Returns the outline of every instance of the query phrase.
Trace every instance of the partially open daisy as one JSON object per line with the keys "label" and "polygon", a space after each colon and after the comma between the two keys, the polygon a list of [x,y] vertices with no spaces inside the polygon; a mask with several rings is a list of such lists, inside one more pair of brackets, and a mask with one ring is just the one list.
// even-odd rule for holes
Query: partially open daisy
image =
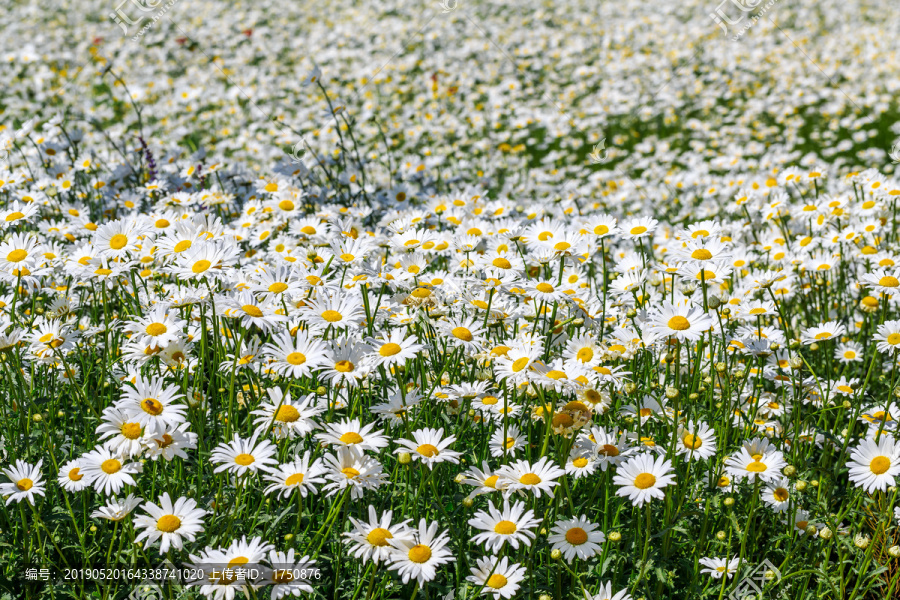
{"label": "partially open daisy", "polygon": [[496,552],[500,550],[505,543],[509,543],[514,549],[518,549],[520,543],[529,547],[536,534],[531,530],[536,527],[540,521],[534,517],[534,512],[530,510],[526,511],[524,502],[517,502],[510,506],[509,501],[505,497],[502,510],[498,510],[493,503],[490,503],[488,511],[479,511],[467,522],[471,527],[483,531],[472,538],[473,543],[483,543],[487,549]]}
{"label": "partially open daisy", "polygon": [[627,496],[638,508],[654,498],[661,499],[665,497],[663,488],[675,483],[671,468],[671,463],[663,457],[657,457],[656,461],[650,454],[639,454],[620,465],[616,474],[613,479],[613,483],[620,487],[616,492],[616,496]]}
{"label": "partially open daisy", "polygon": [[583,515],[577,518],[559,521],[551,530],[548,540],[554,549],[560,550],[568,563],[575,557],[585,560],[603,551],[601,545],[605,542],[606,536],[598,529],[598,525],[590,522]]}
{"label": "partially open daisy", "polygon": [[421,587],[425,582],[433,580],[437,576],[436,567],[456,560],[447,546],[450,540],[445,532],[438,533],[438,523],[434,522],[429,525],[425,519],[421,519],[417,529],[413,529],[411,538],[407,539],[396,538],[388,540],[394,550],[389,555],[390,569],[397,570],[404,584],[415,578]]}
{"label": "partially open daisy", "polygon": [[495,556],[476,559],[476,565],[471,570],[472,575],[468,576],[467,580],[473,583],[476,588],[482,588],[482,595],[493,595],[495,600],[512,598],[518,590],[527,573],[527,569],[519,564],[511,563],[506,556],[499,559]]}
{"label": "partially open daisy", "polygon": [[453,435],[444,438],[444,428],[437,429],[425,428],[412,432],[414,441],[400,439],[396,441],[401,447],[395,450],[394,453],[409,452],[412,457],[432,469],[436,463],[446,462],[458,463],[461,453],[449,450],[450,445],[457,439]]}
{"label": "partially open daisy", "polygon": [[207,511],[197,508],[197,503],[193,499],[181,497],[174,504],[166,491],[159,500],[159,505],[147,501],[142,507],[149,514],[137,516],[134,520],[135,528],[143,530],[135,537],[135,542],[146,538],[145,547],[160,539],[160,554],[164,555],[172,547],[179,550],[183,547],[184,540],[193,541],[198,533],[203,531],[203,517]]}
{"label": "partially open daisy", "polygon": [[130,494],[122,500],[115,497],[110,498],[105,505],[92,512],[90,516],[93,518],[100,518],[112,521],[120,521],[126,518],[143,500],[141,497],[137,497],[133,494]]}

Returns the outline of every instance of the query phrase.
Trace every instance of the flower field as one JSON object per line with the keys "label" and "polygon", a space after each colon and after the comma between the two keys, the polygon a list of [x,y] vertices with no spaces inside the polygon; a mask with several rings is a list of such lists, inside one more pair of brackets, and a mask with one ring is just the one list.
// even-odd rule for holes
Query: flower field
{"label": "flower field", "polygon": [[900,5],[891,2],[770,0],[597,2],[574,0],[283,3],[162,0],[8,3],[2,44],[0,114],[0,599],[391,599],[784,600],[900,598],[900,303]]}

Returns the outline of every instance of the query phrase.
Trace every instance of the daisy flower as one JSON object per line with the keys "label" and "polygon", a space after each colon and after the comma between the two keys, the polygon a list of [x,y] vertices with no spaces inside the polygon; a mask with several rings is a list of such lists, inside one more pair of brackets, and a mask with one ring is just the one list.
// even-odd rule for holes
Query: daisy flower
{"label": "daisy flower", "polygon": [[527,573],[527,568],[515,563],[510,563],[509,558],[504,556],[500,560],[495,556],[488,558],[480,558],[476,560],[476,565],[471,570],[472,575],[465,578],[477,588],[482,588],[482,595],[493,595],[494,600],[507,599],[512,598],[518,590]]}
{"label": "daisy flower", "polygon": [[700,571],[710,575],[714,579],[720,579],[725,575],[729,579],[735,574],[740,563],[740,558],[736,557],[729,559],[704,557],[699,561],[705,568]]}
{"label": "daisy flower", "polygon": [[770,481],[781,476],[780,472],[786,465],[781,452],[773,448],[769,448],[766,440],[755,440],[751,442],[745,442],[744,446],[739,451],[728,458],[725,462],[726,471],[735,478],[739,480],[748,478],[752,481],[758,478],[763,481]]}
{"label": "daisy flower", "polygon": [[716,441],[715,430],[709,427],[706,423],[689,421],[686,425],[679,427],[676,445],[676,453],[684,456],[684,460],[687,461],[694,459],[707,460],[716,454]]}
{"label": "daisy flower", "polygon": [[519,428],[514,425],[508,425],[504,435],[504,427],[500,426],[496,429],[490,440],[491,455],[494,457],[500,457],[506,454],[512,456],[521,451],[527,442],[525,437],[521,433]]}
{"label": "daisy flower", "polygon": [[235,432],[232,442],[223,442],[217,445],[210,454],[210,462],[216,465],[213,473],[231,472],[241,476],[248,472],[255,473],[259,471],[270,472],[277,462],[274,457],[278,450],[269,440],[263,440],[257,444],[259,433],[257,429],[249,440],[243,439]]}
{"label": "daisy flower", "polygon": [[389,510],[379,517],[374,507],[369,504],[368,511],[369,518],[368,522],[349,517],[353,530],[342,534],[350,554],[359,559],[365,564],[371,560],[378,564],[386,562],[394,549],[390,542],[392,540],[404,540],[411,543],[415,537],[408,526],[409,520],[398,523],[392,524],[393,512]]}
{"label": "daisy flower", "polygon": [[85,477],[85,475],[82,471],[83,463],[80,459],[74,459],[63,464],[60,468],[57,479],[58,484],[64,489],[69,492],[76,492],[82,490],[91,485],[91,480]]}
{"label": "daisy flower", "polygon": [[352,446],[364,450],[377,450],[388,445],[388,438],[382,434],[382,430],[376,430],[374,422],[362,427],[360,419],[345,419],[339,422],[327,424],[323,426],[324,431],[315,436],[322,444],[348,447]]}
{"label": "daisy flower", "polygon": [[435,464],[443,462],[459,463],[460,453],[447,449],[456,440],[456,436],[443,437],[444,432],[443,428],[437,429],[425,428],[412,432],[414,441],[403,439],[396,440],[401,447],[397,449],[393,453],[409,452],[414,459],[420,461],[432,470]]}
{"label": "daisy flower", "polygon": [[829,340],[844,334],[846,330],[843,325],[835,321],[829,321],[817,326],[810,327],[804,330],[801,335],[801,340],[803,344],[810,344]]}
{"label": "daisy flower", "polygon": [[616,474],[613,479],[613,484],[621,487],[616,492],[616,496],[626,496],[633,504],[640,507],[653,498],[661,499],[665,497],[662,488],[674,484],[676,479],[672,476],[671,463],[663,457],[657,457],[655,461],[651,455],[645,454],[639,454],[620,465]]}
{"label": "daisy flower", "polygon": [[876,444],[875,439],[865,439],[851,452],[848,464],[850,481],[858,487],[862,487],[867,493],[872,493],[876,490],[885,491],[887,487],[895,485],[895,476],[900,474],[900,452],[892,438],[884,434]]}
{"label": "daisy flower", "polygon": [[160,539],[160,555],[166,554],[170,547],[181,550],[185,539],[193,543],[197,534],[203,531],[203,517],[207,511],[197,508],[197,504],[193,499],[181,497],[173,504],[167,491],[159,498],[159,505],[147,501],[142,507],[149,514],[137,516],[134,520],[135,528],[143,530],[135,537],[135,542],[145,539],[144,548]]}
{"label": "daisy flower", "polygon": [[508,499],[504,498],[502,511],[497,509],[493,503],[489,504],[488,512],[479,511],[467,522],[471,527],[483,531],[470,539],[475,543],[483,543],[488,550],[498,552],[507,541],[514,549],[518,549],[520,543],[525,546],[530,546],[536,535],[531,529],[535,528],[540,522],[531,510],[526,511],[524,502],[517,502],[510,506]]}
{"label": "daisy flower", "polygon": [[3,469],[3,473],[10,479],[9,483],[0,484],[0,496],[6,497],[6,505],[15,502],[26,500],[34,506],[36,495],[45,496],[45,488],[40,469],[43,462],[41,458],[36,465],[31,465],[22,460],[17,460],[14,466],[9,469]]}
{"label": "daisy flower", "polygon": [[256,416],[254,423],[258,431],[264,432],[270,428],[278,439],[292,439],[298,437],[304,437],[320,426],[312,419],[324,412],[324,408],[314,404],[315,400],[314,394],[310,394],[302,401],[298,402],[292,401],[290,391],[284,393],[279,387],[271,387],[267,391],[271,398],[270,402],[260,404],[258,408],[250,413]]}
{"label": "daisy flower", "polygon": [[562,520],[552,527],[548,540],[554,549],[560,550],[568,563],[575,557],[585,560],[603,551],[601,546],[606,540],[606,536],[598,530],[598,525],[590,522],[583,516],[573,519]]}
{"label": "daisy flower", "polygon": [[126,498],[120,500],[114,496],[103,506],[91,513],[91,518],[101,518],[112,521],[121,521],[131,513],[144,499],[137,497],[133,494],[129,494]]}
{"label": "daisy flower", "polygon": [[162,432],[168,428],[175,428],[184,422],[186,407],[174,401],[182,396],[176,386],[163,387],[165,383],[162,378],[146,380],[139,376],[134,383],[134,388],[126,387],[116,407],[121,410],[128,422],[137,424],[143,429],[145,435],[154,435]]}
{"label": "daisy flower", "polygon": [[502,466],[496,473],[505,480],[504,493],[523,491],[531,491],[536,497],[540,497],[543,492],[553,497],[553,487],[559,485],[556,479],[564,475],[565,471],[554,464],[549,457],[542,457],[538,462],[532,465],[526,460],[519,460],[514,463]]}
{"label": "daisy flower", "polygon": [[789,508],[791,498],[790,483],[786,477],[781,478],[768,482],[761,495],[762,500],[775,512],[783,512]]}
{"label": "daisy flower", "polygon": [[331,482],[323,487],[329,497],[348,488],[352,489],[351,498],[355,500],[361,498],[366,490],[376,489],[387,481],[381,463],[371,457],[364,455],[363,450],[355,446],[337,447],[337,455],[327,454],[322,458],[325,471],[325,477]]}
{"label": "daisy flower", "polygon": [[315,565],[308,554],[298,558],[294,555],[296,551],[292,548],[286,553],[274,550],[269,550],[268,561],[272,568],[264,568],[262,578],[258,585],[271,585],[270,600],[278,600],[286,596],[292,596],[299,597],[303,594],[311,594],[315,591],[310,583],[313,578],[311,574],[317,572]]}
{"label": "daisy flower", "polygon": [[388,540],[393,549],[389,556],[389,568],[398,572],[404,584],[415,578],[421,587],[425,582],[433,580],[437,576],[436,567],[455,561],[452,553],[447,547],[450,541],[445,531],[438,534],[438,523],[434,522],[429,525],[423,517],[420,521],[417,529],[413,529],[411,538],[407,539],[398,538]]}
{"label": "daisy flower", "polygon": [[669,337],[675,337],[681,340],[696,341],[713,325],[713,319],[700,308],[683,305],[675,305],[664,301],[651,321],[651,327],[657,334]]}
{"label": "daisy flower", "polygon": [[114,453],[106,448],[100,447],[90,452],[82,457],[84,475],[89,479],[97,492],[107,494],[116,494],[126,485],[137,485],[132,475],[142,472],[142,466],[140,462],[122,463],[125,459],[120,455]]}
{"label": "daisy flower", "polygon": [[379,339],[368,339],[367,343],[374,349],[367,357],[375,366],[382,366],[389,368],[394,365],[404,363],[407,359],[414,358],[418,352],[425,348],[416,342],[414,337],[404,338],[403,330],[398,328],[389,332],[385,338]]}
{"label": "daisy flower", "polygon": [[298,331],[295,339],[289,332],[283,332],[274,336],[273,341],[263,346],[263,352],[270,360],[269,368],[280,375],[297,379],[310,376],[327,364],[327,347],[324,342],[305,331]]}
{"label": "daisy flower", "polygon": [[310,453],[308,449],[301,458],[280,465],[276,468],[271,469],[270,473],[263,476],[265,480],[272,483],[265,489],[265,495],[275,492],[282,498],[287,498],[294,490],[298,490],[304,499],[310,492],[314,494],[318,492],[314,484],[320,484],[326,482],[323,476],[324,470],[320,458],[310,463]]}

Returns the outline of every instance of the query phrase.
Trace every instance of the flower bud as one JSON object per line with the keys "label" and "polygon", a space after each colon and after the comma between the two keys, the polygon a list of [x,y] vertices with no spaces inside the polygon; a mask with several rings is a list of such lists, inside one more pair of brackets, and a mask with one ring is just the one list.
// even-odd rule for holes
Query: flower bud
{"label": "flower bud", "polygon": [[787,477],[792,477],[796,475],[797,471],[795,467],[791,465],[787,465],[783,470],[783,474]]}
{"label": "flower bud", "polygon": [[734,498],[730,497],[726,497],[723,502],[723,504],[727,507],[731,507],[735,504]]}
{"label": "flower bud", "polygon": [[792,369],[801,369],[803,366],[803,362],[801,358],[797,357],[793,357],[789,360],[789,364]]}
{"label": "flower bud", "polygon": [[464,507],[466,508],[470,508],[474,505],[474,500],[469,497],[465,497],[462,502]]}
{"label": "flower bud", "polygon": [[796,485],[796,489],[800,492],[802,492],[806,490],[807,486],[807,482],[800,480],[802,481],[798,481]]}
{"label": "flower bud", "polygon": [[551,559],[555,560],[559,560],[561,558],[562,554],[560,550],[558,549],[553,549],[551,552]]}
{"label": "flower bud", "polygon": [[608,540],[615,543],[616,542],[620,542],[622,538],[621,534],[617,531],[612,531],[608,536]]}
{"label": "flower bud", "polygon": [[857,534],[854,539],[854,545],[858,548],[864,550],[867,548],[870,542],[870,538],[863,534]]}
{"label": "flower bud", "polygon": [[287,542],[289,542],[294,538],[294,534],[290,533],[289,533],[284,536],[284,540]]}
{"label": "flower bud", "polygon": [[805,528],[805,533],[810,536],[814,536],[817,532],[817,528],[813,525],[808,525],[806,529]]}
{"label": "flower bud", "polygon": [[462,473],[459,473],[454,479],[454,481],[458,484],[464,483],[463,482],[466,476]]}
{"label": "flower bud", "polygon": [[43,419],[42,415],[38,413],[37,413],[32,416],[32,420],[36,423],[38,423],[42,421]]}
{"label": "flower bud", "polygon": [[828,527],[824,527],[820,532],[819,534],[820,538],[824,539],[825,540],[829,540],[833,536],[833,532]]}
{"label": "flower bud", "polygon": [[725,531],[724,531],[719,530],[716,534],[716,538],[720,541],[724,541],[727,537],[727,535]]}
{"label": "flower bud", "polygon": [[896,558],[900,557],[900,546],[896,545],[893,545],[895,546],[891,546],[888,550],[888,553],[891,557]]}
{"label": "flower bud", "polygon": [[670,386],[666,388],[665,394],[667,399],[673,400],[677,399],[680,395],[680,391],[674,387]]}
{"label": "flower bud", "polygon": [[406,465],[410,463],[412,459],[411,460],[411,456],[409,452],[401,452],[398,456],[400,464]]}

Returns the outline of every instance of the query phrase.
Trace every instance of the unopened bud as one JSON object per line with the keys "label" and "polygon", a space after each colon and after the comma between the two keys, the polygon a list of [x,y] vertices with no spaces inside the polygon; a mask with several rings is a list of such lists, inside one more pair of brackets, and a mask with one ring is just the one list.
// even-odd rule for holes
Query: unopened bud
{"label": "unopened bud", "polygon": [[717,540],[722,541],[726,540],[727,535],[725,531],[717,531],[716,536]]}
{"label": "unopened bud", "polygon": [[734,498],[730,497],[726,497],[723,502],[723,504],[727,507],[731,507],[733,506],[735,502]]}
{"label": "unopened bud", "polygon": [[668,399],[673,400],[677,399],[680,395],[680,391],[674,387],[670,386],[666,388],[665,394]]}
{"label": "unopened bud", "polygon": [[558,549],[553,549],[551,552],[551,559],[555,560],[559,560],[561,558],[562,554],[560,550]]}
{"label": "unopened bud", "polygon": [[791,465],[787,465],[783,470],[783,474],[788,477],[792,477],[796,475],[797,471],[795,467]]}
{"label": "unopened bud", "polygon": [[400,464],[406,465],[410,463],[412,459],[411,460],[411,456],[409,452],[401,452],[398,456],[398,457]]}
{"label": "unopened bud", "polygon": [[621,534],[617,531],[612,531],[608,536],[609,541],[614,542],[620,542],[622,538]]}
{"label": "unopened bud", "polygon": [[827,527],[824,527],[819,533],[819,537],[825,540],[830,540],[833,535],[833,534],[832,530]]}
{"label": "unopened bud", "polygon": [[807,487],[807,482],[801,480],[796,483],[796,489],[801,492],[805,491]]}

